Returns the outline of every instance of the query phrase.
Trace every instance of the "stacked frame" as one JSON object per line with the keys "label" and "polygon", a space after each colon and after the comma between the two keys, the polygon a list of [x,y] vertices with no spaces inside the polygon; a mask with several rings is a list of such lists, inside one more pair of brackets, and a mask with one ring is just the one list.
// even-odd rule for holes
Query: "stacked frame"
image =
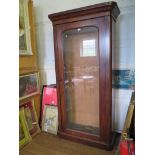
{"label": "stacked frame", "polygon": [[20,149],[32,140],[31,136],[30,135],[26,121],[24,112],[24,108],[21,108],[19,112],[19,147]]}
{"label": "stacked frame", "polygon": [[19,78],[19,100],[21,100],[28,97],[32,96],[39,93],[39,73],[37,72],[33,73],[24,75],[21,75]]}
{"label": "stacked frame", "polygon": [[43,114],[42,125],[42,131],[43,131],[57,135],[58,127],[58,108],[56,106],[46,105],[45,105]]}
{"label": "stacked frame", "polygon": [[32,99],[27,101],[26,101],[20,104],[20,108],[23,108],[24,109],[24,113],[26,121],[30,135],[33,137],[39,133],[40,133],[40,129],[38,124],[38,120],[34,104],[34,100]]}

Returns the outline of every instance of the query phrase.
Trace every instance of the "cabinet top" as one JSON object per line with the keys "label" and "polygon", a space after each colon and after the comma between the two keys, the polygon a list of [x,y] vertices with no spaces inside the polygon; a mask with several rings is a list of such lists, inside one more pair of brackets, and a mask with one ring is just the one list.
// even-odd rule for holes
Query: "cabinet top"
{"label": "cabinet top", "polygon": [[106,2],[93,5],[88,6],[75,9],[66,11],[58,12],[59,13],[49,14],[48,16],[51,21],[54,22],[66,19],[79,17],[81,16],[97,14],[102,13],[107,13],[104,15],[111,15],[114,19],[115,21],[120,13],[120,11],[118,7],[116,2],[112,1],[110,2]]}

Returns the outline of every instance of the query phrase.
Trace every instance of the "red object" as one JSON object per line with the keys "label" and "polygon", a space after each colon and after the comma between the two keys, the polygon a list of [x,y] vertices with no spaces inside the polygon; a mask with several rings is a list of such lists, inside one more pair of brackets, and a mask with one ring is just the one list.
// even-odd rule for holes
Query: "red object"
{"label": "red object", "polygon": [[47,105],[52,105],[57,106],[58,105],[57,98],[57,90],[56,86],[50,85],[45,85],[43,86],[42,97],[42,107],[40,121],[40,126],[41,126],[44,109],[44,106]]}
{"label": "red object", "polygon": [[52,105],[56,105],[57,107],[57,92],[56,88],[46,87],[44,87],[43,94],[42,103],[45,104]]}
{"label": "red object", "polygon": [[51,87],[45,86],[43,90],[42,101],[42,115],[44,110],[44,105],[52,105],[57,106],[57,89],[53,87]]}
{"label": "red object", "polygon": [[120,155],[135,155],[135,143],[133,141],[129,140],[125,140],[121,142],[120,145]]}

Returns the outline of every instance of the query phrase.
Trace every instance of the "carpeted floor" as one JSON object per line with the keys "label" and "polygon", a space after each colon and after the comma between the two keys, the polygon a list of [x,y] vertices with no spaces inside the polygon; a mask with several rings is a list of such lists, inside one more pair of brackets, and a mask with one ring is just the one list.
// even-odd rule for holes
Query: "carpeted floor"
{"label": "carpeted floor", "polygon": [[100,149],[77,143],[63,139],[53,135],[45,133],[41,133],[35,137],[32,141],[23,148],[20,150],[19,154],[22,155],[114,155],[115,153],[116,145],[112,151],[107,151]]}

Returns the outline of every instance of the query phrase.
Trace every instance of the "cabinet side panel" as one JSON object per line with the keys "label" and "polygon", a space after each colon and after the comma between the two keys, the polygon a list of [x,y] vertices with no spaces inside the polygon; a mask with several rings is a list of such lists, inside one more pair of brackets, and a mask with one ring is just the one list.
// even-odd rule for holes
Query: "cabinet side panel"
{"label": "cabinet side panel", "polygon": [[[115,65],[115,38],[116,34],[115,36],[116,32],[116,24],[114,20],[112,18],[111,21],[112,19],[111,25],[112,23],[112,41],[111,39],[112,43],[112,70]],[[113,100],[114,96],[114,92],[113,94],[114,91],[112,91],[112,131],[114,128],[115,114],[115,102]]]}
{"label": "cabinet side panel", "polygon": [[60,90],[59,75],[59,58],[58,49],[57,34],[57,26],[55,25],[53,25],[54,40],[54,51],[55,55],[54,53],[55,57],[55,66],[56,80],[57,91],[58,105],[58,119],[59,123],[58,130],[61,131],[62,129],[62,118],[61,120],[62,115],[61,117],[62,112],[61,101]]}
{"label": "cabinet side panel", "polygon": [[100,115],[101,121],[100,119],[101,127],[101,140],[108,144],[111,143],[112,135],[112,75],[111,77],[112,69],[112,49],[111,38],[112,34],[111,33],[112,28],[111,21],[111,17],[109,16],[107,16],[103,18],[103,29],[100,35],[100,58]]}

